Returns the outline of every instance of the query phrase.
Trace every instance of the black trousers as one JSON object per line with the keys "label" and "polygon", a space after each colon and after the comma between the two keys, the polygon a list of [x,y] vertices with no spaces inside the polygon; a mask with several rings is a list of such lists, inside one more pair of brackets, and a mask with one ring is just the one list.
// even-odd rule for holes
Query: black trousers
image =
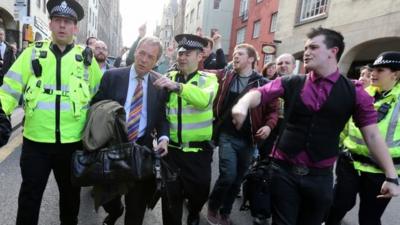
{"label": "black trousers", "polygon": [[73,186],[71,183],[71,171],[70,169],[72,153],[77,149],[81,148],[81,143],[61,144],[37,143],[24,138],[23,143],[20,164],[22,178],[22,182],[18,200],[17,225],[38,225],[39,212],[43,194],[51,171],[53,171],[58,187],[60,196],[59,201],[59,208],[61,225],[76,225],[78,222],[78,217],[80,201],[80,187]]}
{"label": "black trousers", "polygon": [[[148,181],[136,182],[129,190],[128,194],[125,195],[125,204],[126,208],[125,215],[125,225],[142,225],[147,205],[153,196],[155,189],[155,180],[150,180]],[[121,197],[118,197],[103,205],[104,210],[111,215],[116,215],[120,211],[123,206],[122,204]]]}
{"label": "black trousers", "polygon": [[342,220],[348,211],[352,209],[356,203],[356,197],[359,193],[360,200],[358,217],[359,217],[359,225],[381,225],[381,217],[383,213],[390,201],[390,199],[376,197],[380,192],[381,186],[385,179],[385,174],[379,174],[361,172],[359,173],[354,168],[353,164],[344,156],[340,156],[337,162],[336,171],[337,176],[334,191],[333,205],[327,218],[326,225],[340,225]]}
{"label": "black trousers", "polygon": [[210,189],[211,175],[212,149],[205,149],[202,151],[196,153],[188,152],[184,152],[181,150],[173,148],[169,148],[169,152],[165,157],[166,162],[168,163],[172,170],[178,172],[178,179],[173,182],[167,182],[166,189],[162,197],[162,209],[163,225],[182,225],[182,219],[183,203],[185,199],[188,199],[188,203],[187,207],[190,215],[195,215],[199,214],[203,206],[207,201]]}
{"label": "black trousers", "polygon": [[288,168],[284,168],[274,163],[272,164],[271,183],[272,217],[272,225],[321,225],[332,201],[333,183],[333,172],[328,170],[329,174],[312,175],[314,174],[302,175],[298,175]]}

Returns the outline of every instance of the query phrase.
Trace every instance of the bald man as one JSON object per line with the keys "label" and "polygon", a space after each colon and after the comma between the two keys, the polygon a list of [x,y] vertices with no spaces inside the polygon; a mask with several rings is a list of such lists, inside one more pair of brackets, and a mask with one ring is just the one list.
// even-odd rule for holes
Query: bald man
{"label": "bald man", "polygon": [[287,53],[284,53],[279,56],[276,61],[276,69],[279,76],[292,75],[294,70],[296,66],[295,62],[295,58],[291,54]]}
{"label": "bald man", "polygon": [[103,73],[103,75],[105,71],[111,68],[112,68],[112,66],[108,64],[106,60],[108,56],[108,48],[104,41],[99,40],[98,39],[94,45],[94,56],[99,65],[101,70]]}

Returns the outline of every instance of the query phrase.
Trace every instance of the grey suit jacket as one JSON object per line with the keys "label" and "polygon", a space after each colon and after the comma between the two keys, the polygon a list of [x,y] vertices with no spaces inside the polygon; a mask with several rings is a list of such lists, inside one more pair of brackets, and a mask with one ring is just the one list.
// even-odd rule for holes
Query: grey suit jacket
{"label": "grey suit jacket", "polygon": [[[144,140],[145,145],[151,148],[152,138],[151,134],[155,130],[157,131],[158,137],[163,136],[169,136],[169,126],[166,117],[166,105],[167,91],[158,89],[152,84],[157,78],[152,74],[149,75],[147,94],[147,126],[145,131]],[[108,70],[103,75],[100,86],[98,91],[92,100],[91,105],[99,101],[109,99],[119,102],[123,107],[126,101],[129,82],[129,77],[130,67],[122,67],[124,68],[119,68]]]}

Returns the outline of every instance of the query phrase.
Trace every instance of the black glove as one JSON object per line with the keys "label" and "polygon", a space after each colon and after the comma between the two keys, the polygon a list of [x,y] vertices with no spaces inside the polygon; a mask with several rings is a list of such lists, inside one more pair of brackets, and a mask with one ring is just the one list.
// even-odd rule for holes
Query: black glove
{"label": "black glove", "polygon": [[91,65],[93,56],[93,52],[91,48],[90,47],[86,47],[82,53],[84,65],[89,66]]}
{"label": "black glove", "polygon": [[8,117],[0,107],[0,147],[6,144],[7,143],[12,131],[12,129],[10,121]]}

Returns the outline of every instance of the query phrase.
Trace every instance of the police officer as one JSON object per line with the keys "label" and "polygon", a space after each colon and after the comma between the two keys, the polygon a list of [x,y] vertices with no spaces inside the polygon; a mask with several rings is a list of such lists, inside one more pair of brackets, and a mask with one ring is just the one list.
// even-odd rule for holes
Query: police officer
{"label": "police officer", "polygon": [[[339,157],[336,168],[336,173],[337,177],[334,192],[334,200],[327,220],[325,224],[330,225],[339,225],[345,214],[353,208],[356,202],[356,197],[359,192],[360,199],[359,222],[360,225],[381,224],[380,219],[391,198],[382,198],[380,195],[381,186],[384,181],[399,186],[399,180],[394,177],[386,177],[382,169],[372,157],[368,151],[368,147],[362,139],[362,134],[353,121],[349,122],[347,135],[343,143],[346,151]],[[371,77],[372,83],[366,90],[370,95],[374,97],[374,107],[378,113],[378,121],[377,125],[380,132],[384,138],[389,149],[389,152],[397,169],[397,174],[400,174],[400,144],[397,139],[400,132],[400,126],[398,122],[400,102],[399,100],[400,94],[400,52],[383,52],[375,61],[371,67],[372,71]]]}
{"label": "police officer", "polygon": [[18,200],[17,225],[34,225],[38,224],[39,211],[43,193],[45,189],[50,172],[53,171],[59,190],[60,196],[59,201],[61,225],[76,225],[78,221],[78,216],[80,200],[80,188],[71,184],[70,162],[73,151],[81,147],[81,133],[84,126],[89,101],[96,91],[101,79],[101,72],[96,61],[82,54],[84,49],[74,43],[73,39],[78,30],[78,23],[84,16],[83,8],[78,2],[71,0],[50,0],[47,4],[50,20],[49,27],[52,33],[52,41],[40,41],[29,47],[22,53],[4,77],[4,84],[0,89],[0,98],[3,111],[9,115],[18,104],[19,97],[23,95],[25,115],[22,150],[20,162],[22,181]]}
{"label": "police officer", "polygon": [[182,208],[184,199],[188,199],[188,208],[189,214],[187,220],[187,224],[194,225],[199,224],[199,213],[207,200],[209,192],[211,177],[211,171],[212,149],[210,142],[212,134],[212,122],[213,116],[212,105],[218,88],[217,77],[213,74],[198,71],[198,65],[202,58],[202,51],[207,42],[206,40],[198,36],[189,34],[181,34],[174,37],[178,44],[178,64],[181,71],[171,71],[167,77],[162,77],[155,82],[155,86],[168,89],[170,92],[167,104],[167,117],[170,127],[170,133],[169,152],[165,159],[174,170],[179,172],[179,177],[176,182],[171,182],[167,184],[167,194],[162,197],[162,203],[163,225],[180,225],[182,217]]}

